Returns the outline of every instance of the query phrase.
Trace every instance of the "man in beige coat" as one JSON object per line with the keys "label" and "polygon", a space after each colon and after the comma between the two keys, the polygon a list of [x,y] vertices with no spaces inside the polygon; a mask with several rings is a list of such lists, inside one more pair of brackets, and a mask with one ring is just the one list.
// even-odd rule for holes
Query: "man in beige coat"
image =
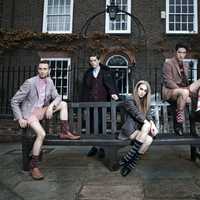
{"label": "man in beige coat", "polygon": [[173,58],[169,59],[164,63],[163,72],[163,82],[162,95],[164,100],[175,101],[176,105],[177,105],[176,110],[176,118],[175,131],[178,135],[182,135],[183,133],[183,124],[185,121],[184,114],[184,110],[187,102],[191,101],[190,97],[197,97],[197,106],[196,111],[200,111],[200,79],[189,85],[188,80],[188,67],[189,67],[184,61],[185,58],[188,50],[186,46],[182,44],[177,44],[175,49],[176,51],[175,55]]}
{"label": "man in beige coat", "polygon": [[14,96],[11,101],[11,105],[15,119],[17,120],[21,128],[24,128],[28,126],[32,128],[36,134],[36,139],[33,145],[32,154],[32,158],[30,162],[30,167],[32,178],[38,180],[45,178],[38,167],[38,159],[41,149],[44,138],[46,134],[43,128],[40,123],[40,119],[41,121],[45,116],[48,120],[52,118],[54,112],[60,111],[61,129],[59,136],[62,139],[79,139],[81,136],[73,135],[70,131],[68,121],[68,114],[67,103],[63,101],[61,97],[58,93],[53,83],[52,78],[48,77],[49,73],[49,67],[47,61],[41,61],[38,66],[38,76],[36,76],[26,80]]}

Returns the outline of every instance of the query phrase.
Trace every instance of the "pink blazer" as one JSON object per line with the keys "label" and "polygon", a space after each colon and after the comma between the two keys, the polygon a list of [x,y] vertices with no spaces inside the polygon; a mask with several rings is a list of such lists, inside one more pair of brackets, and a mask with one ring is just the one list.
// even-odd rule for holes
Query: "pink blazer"
{"label": "pink blazer", "polygon": [[[36,85],[36,83],[38,76],[36,76],[26,80],[11,100],[11,105],[15,119],[17,120],[23,118],[28,118],[31,114],[31,112],[35,104],[35,102],[37,102],[39,98],[38,91]],[[44,106],[48,106],[52,101],[55,106],[56,106],[60,103],[62,99],[60,95],[58,93],[51,78],[48,77],[47,80],[46,90],[45,97],[45,101]]]}

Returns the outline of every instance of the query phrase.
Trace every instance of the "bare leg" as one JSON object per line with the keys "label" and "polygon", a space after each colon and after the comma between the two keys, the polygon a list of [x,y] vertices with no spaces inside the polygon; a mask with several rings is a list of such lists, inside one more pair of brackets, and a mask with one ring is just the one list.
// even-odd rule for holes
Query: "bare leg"
{"label": "bare leg", "polygon": [[63,101],[56,107],[56,108],[54,112],[60,111],[60,120],[68,120],[68,110],[67,103]]}
{"label": "bare leg", "polygon": [[145,140],[140,149],[139,148],[139,153],[142,154],[144,154],[149,148],[153,141],[153,138],[151,136],[147,135]]}
{"label": "bare leg", "polygon": [[31,123],[30,126],[35,132],[36,134],[36,139],[33,146],[33,155],[38,156],[39,156],[42,145],[44,139],[46,134],[45,133],[44,129],[43,128],[39,122],[40,121],[35,121]]}
{"label": "bare leg", "polygon": [[38,167],[39,156],[41,149],[43,141],[45,137],[45,132],[40,123],[38,122],[40,121],[35,121],[31,123],[30,126],[35,132],[36,134],[36,139],[33,145],[33,154],[30,165],[31,169],[31,174],[32,178],[36,180],[40,180],[44,178],[43,174],[41,172]]}

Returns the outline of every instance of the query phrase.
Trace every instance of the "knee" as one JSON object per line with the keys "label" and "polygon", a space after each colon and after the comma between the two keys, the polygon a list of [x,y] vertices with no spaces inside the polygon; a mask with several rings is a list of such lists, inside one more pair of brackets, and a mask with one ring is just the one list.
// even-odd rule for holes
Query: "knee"
{"label": "knee", "polygon": [[146,146],[150,146],[152,144],[153,140],[153,138],[151,136],[147,135],[147,136],[144,143],[145,143]]}
{"label": "knee", "polygon": [[45,131],[41,131],[38,133],[38,137],[40,140],[44,140],[44,139],[46,135]]}
{"label": "knee", "polygon": [[189,90],[185,89],[183,89],[180,94],[181,97],[185,99],[189,97]]}
{"label": "knee", "polygon": [[67,103],[65,101],[61,101],[60,105],[62,109],[66,109],[67,107]]}

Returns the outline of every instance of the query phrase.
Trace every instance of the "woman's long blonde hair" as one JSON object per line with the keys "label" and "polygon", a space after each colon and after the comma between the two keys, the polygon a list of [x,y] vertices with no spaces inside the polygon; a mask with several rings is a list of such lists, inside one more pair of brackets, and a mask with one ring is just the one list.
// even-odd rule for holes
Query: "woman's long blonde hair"
{"label": "woman's long blonde hair", "polygon": [[[142,80],[138,82],[137,83],[135,87],[134,86],[133,94],[133,98],[135,101],[140,111],[146,114],[147,114],[148,111],[150,107],[151,93],[151,89],[150,84],[146,81]],[[138,95],[138,89],[141,84],[142,84],[146,85],[147,89],[147,92],[145,96],[141,99]]]}

